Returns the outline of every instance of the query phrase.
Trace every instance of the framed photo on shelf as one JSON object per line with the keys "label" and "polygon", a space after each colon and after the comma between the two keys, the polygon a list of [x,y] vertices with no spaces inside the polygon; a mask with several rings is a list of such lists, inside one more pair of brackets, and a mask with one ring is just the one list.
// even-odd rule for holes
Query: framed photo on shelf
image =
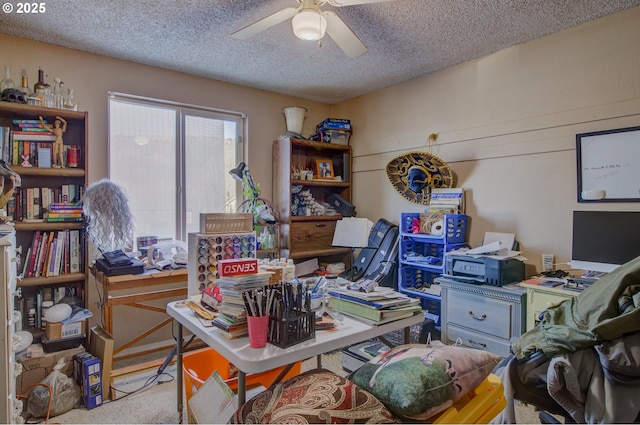
{"label": "framed photo on shelf", "polygon": [[318,179],[322,179],[333,180],[334,178],[334,173],[333,164],[330,159],[317,159],[316,162],[316,173]]}

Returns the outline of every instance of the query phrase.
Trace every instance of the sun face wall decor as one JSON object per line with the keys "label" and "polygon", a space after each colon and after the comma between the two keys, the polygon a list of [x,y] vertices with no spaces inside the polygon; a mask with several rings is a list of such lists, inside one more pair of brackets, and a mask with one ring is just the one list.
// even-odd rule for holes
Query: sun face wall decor
{"label": "sun face wall decor", "polygon": [[449,166],[440,158],[435,155],[428,152],[409,152],[393,159],[387,164],[386,171],[387,176],[393,187],[406,199],[417,204],[428,204],[430,199],[431,188],[449,188],[453,187],[454,181],[454,176]]}

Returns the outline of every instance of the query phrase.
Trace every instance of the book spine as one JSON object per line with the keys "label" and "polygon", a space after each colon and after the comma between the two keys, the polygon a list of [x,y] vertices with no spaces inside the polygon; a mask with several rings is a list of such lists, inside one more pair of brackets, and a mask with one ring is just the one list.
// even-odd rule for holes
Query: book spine
{"label": "book spine", "polygon": [[69,185],[65,184],[64,186],[63,184],[61,188],[62,192],[62,202],[64,203],[68,203],[70,199],[69,196]]}
{"label": "book spine", "polygon": [[46,259],[49,237],[49,233],[45,232],[44,231],[40,245],[38,262],[34,271],[34,277],[38,277],[42,275],[43,267]]}
{"label": "book spine", "polygon": [[47,217],[47,222],[81,222],[84,220],[83,217],[49,217],[48,219]]}
{"label": "book spine", "polygon": [[82,212],[58,212],[54,210],[54,211],[50,212],[49,217],[52,218],[76,218],[81,217],[83,216]]}
{"label": "book spine", "polygon": [[28,132],[12,131],[12,137],[14,141],[55,141],[56,137],[54,134],[48,133]]}
{"label": "book spine", "polygon": [[54,263],[53,276],[59,276],[61,273],[65,238],[64,231],[60,230],[62,231],[58,231],[57,240],[57,246],[56,250]]}
{"label": "book spine", "polygon": [[34,269],[35,264],[37,259],[37,253],[41,238],[41,232],[42,231],[38,230],[34,233],[33,237],[30,255],[29,260],[29,264],[27,273],[26,277],[33,277]]}
{"label": "book spine", "polygon": [[11,139],[11,149],[12,153],[11,162],[12,165],[17,165],[20,163],[19,158],[20,160],[19,153],[19,145],[18,141],[14,140],[12,134]]}
{"label": "book spine", "polygon": [[80,249],[79,230],[70,230],[70,236],[69,234],[70,244],[70,272],[73,273],[80,272]]}
{"label": "book spine", "polygon": [[41,201],[40,188],[34,186],[33,191],[33,217],[34,219],[38,219],[42,218],[41,207]]}
{"label": "book spine", "polygon": [[27,277],[28,275],[28,268],[30,261],[31,257],[32,247],[29,247],[26,254],[24,259],[22,272],[21,275],[23,277]]}
{"label": "book spine", "polygon": [[55,276],[55,259],[57,254],[58,246],[58,238],[54,237],[51,242],[48,254],[47,264],[47,268],[45,272],[45,277],[50,277]]}
{"label": "book spine", "polygon": [[27,188],[26,212],[26,219],[31,221],[34,217],[33,213],[34,211],[34,197],[33,188]]}
{"label": "book spine", "polygon": [[62,273],[66,274],[70,272],[70,229],[65,229],[64,232],[64,240],[65,240],[63,256],[63,268]]}

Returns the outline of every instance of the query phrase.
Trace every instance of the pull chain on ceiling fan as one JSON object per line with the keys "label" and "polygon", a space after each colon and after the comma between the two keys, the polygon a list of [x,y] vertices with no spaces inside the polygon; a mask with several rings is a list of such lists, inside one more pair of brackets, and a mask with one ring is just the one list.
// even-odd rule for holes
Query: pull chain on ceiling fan
{"label": "pull chain on ceiling fan", "polygon": [[326,3],[336,7],[340,7],[382,2],[394,0],[297,0],[300,5],[296,8],[291,7],[280,10],[233,33],[232,37],[243,40],[253,36],[291,18],[294,35],[303,40],[319,40],[323,38],[326,32],[344,52],[348,57],[356,57],[366,52],[367,48],[362,42],[334,11],[323,11],[319,8]]}

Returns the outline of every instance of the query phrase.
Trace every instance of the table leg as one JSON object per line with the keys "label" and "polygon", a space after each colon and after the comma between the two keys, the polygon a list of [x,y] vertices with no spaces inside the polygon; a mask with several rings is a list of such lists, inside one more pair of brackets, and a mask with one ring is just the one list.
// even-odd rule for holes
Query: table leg
{"label": "table leg", "polygon": [[241,407],[246,401],[246,373],[240,370],[238,370],[238,407]]}
{"label": "table leg", "polygon": [[177,365],[177,369],[176,373],[177,377],[177,397],[178,421],[179,425],[183,423],[183,377],[182,373],[183,365],[182,367],[183,355],[182,336],[183,330],[182,325],[176,321],[178,325],[177,328],[176,355]]}

